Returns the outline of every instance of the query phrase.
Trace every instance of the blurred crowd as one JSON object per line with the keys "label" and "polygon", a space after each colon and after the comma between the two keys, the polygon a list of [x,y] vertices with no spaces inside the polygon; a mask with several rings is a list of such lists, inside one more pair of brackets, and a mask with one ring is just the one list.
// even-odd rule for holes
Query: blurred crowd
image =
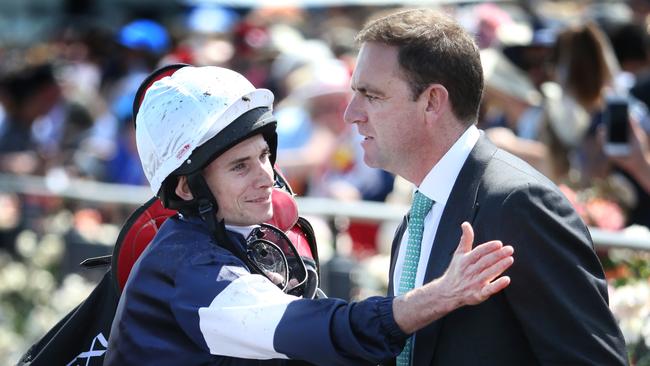
{"label": "blurred crowd", "polygon": [[[279,164],[297,194],[346,200],[409,200],[392,175],[363,165],[357,134],[341,118],[350,94],[349,81],[356,52],[355,33],[368,18],[380,15],[387,7],[371,6],[230,8],[210,3],[186,6],[176,14],[135,15],[117,27],[107,28],[77,14],[36,42],[18,45],[9,43],[0,45],[0,173],[43,176],[52,180],[72,177],[111,183],[141,185],[146,183],[135,149],[131,106],[136,89],[145,76],[156,67],[172,63],[225,66],[241,72],[256,85],[274,91],[280,138]],[[650,102],[650,64],[647,15],[650,4],[643,0],[626,2],[564,2],[480,3],[444,6],[473,33],[482,52],[486,83],[479,125],[497,145],[522,157],[563,187],[577,206],[583,205],[584,219],[591,225],[615,230],[634,224],[650,226],[650,149],[646,140],[650,126],[646,104]],[[3,194],[2,199],[8,209],[0,226],[3,247],[11,248],[13,230],[63,206],[82,204]],[[628,102],[630,114],[630,152],[625,156],[608,156],[604,151],[603,112],[610,97],[619,96]],[[342,228],[351,235],[356,254],[376,252],[378,224],[353,223]],[[125,213],[112,207],[72,207],[82,223],[120,222]]]}
{"label": "blurred crowd", "polygon": [[[650,95],[648,52],[648,28],[646,3],[595,3],[580,21],[564,22],[537,17],[524,27],[495,7],[486,6],[489,20],[496,25],[496,31],[483,33],[494,36],[478,38],[487,46],[482,52],[486,81],[480,125],[497,145],[521,157],[556,182],[580,210],[589,225],[615,230],[634,224],[650,226],[649,183],[650,151],[646,140],[650,125],[647,107]],[[610,153],[607,127],[608,105],[617,100],[627,105],[629,119],[623,127],[628,151],[622,154]]]}
{"label": "blurred crowd", "polygon": [[[280,138],[279,165],[297,194],[349,200],[383,201],[393,188],[393,177],[388,173],[368,168],[363,163],[357,135],[342,119],[349,93],[349,80],[356,51],[353,38],[363,19],[372,11],[363,7],[306,9],[295,7],[280,7],[247,9],[202,5],[189,7],[180,14],[162,14],[157,17],[135,17],[115,29],[105,29],[86,19],[82,20],[77,16],[39,42],[19,47],[7,44],[0,49],[0,173],[44,176],[48,181],[75,178],[118,184],[145,185],[146,181],[136,152],[131,108],[136,89],[147,74],[157,67],[172,63],[224,66],[239,71],[257,86],[271,89],[275,95]],[[121,223],[130,208],[123,209],[54,199],[32,199],[22,195],[3,194],[2,199],[10,209],[4,224],[0,223],[1,245],[12,251],[15,236],[25,227],[38,227],[40,218],[61,208],[72,210],[79,225],[96,225],[105,222]],[[376,225],[360,224],[351,228],[369,249],[373,246]],[[73,226],[74,231],[87,229]]]}
{"label": "blurred crowd", "polygon": [[[356,54],[355,33],[369,17],[381,16],[386,6],[359,6],[313,7],[283,6],[250,8],[221,6],[211,2],[196,2],[173,14],[137,14],[112,29],[77,14],[33,44],[0,44],[0,174],[40,176],[50,180],[72,178],[130,185],[147,185],[135,149],[132,100],[140,83],[151,70],[172,62],[223,66],[237,70],[258,86],[274,91],[279,135],[278,163],[297,195],[350,201],[409,202],[409,187],[384,171],[368,168],[364,163],[357,132],[342,119],[350,93],[349,81]],[[627,2],[484,2],[441,5],[476,36],[484,67],[486,87],[478,126],[499,146],[523,158],[562,187],[590,225],[615,230],[632,225],[650,226],[650,119],[647,107],[650,103],[650,0],[631,0]],[[120,225],[134,207],[101,204],[7,192],[0,194],[0,246],[8,254],[18,256],[16,243],[26,228],[42,237],[54,222],[65,222],[64,240],[99,242],[102,224]],[[359,259],[386,252],[392,231],[372,222],[322,222],[324,228],[336,226],[333,235],[345,234],[350,253]],[[626,101],[629,112],[629,152],[621,157],[606,154],[603,111],[612,96]],[[65,212],[66,220],[48,220]]]}

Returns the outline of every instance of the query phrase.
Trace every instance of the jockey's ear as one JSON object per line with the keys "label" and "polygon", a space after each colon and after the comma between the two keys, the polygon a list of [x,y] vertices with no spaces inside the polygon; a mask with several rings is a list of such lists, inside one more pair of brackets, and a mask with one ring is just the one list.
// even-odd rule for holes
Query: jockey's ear
{"label": "jockey's ear", "polygon": [[186,176],[180,176],[178,180],[177,185],[175,189],[175,192],[177,196],[186,201],[189,201],[193,199],[193,196],[188,184],[188,181]]}

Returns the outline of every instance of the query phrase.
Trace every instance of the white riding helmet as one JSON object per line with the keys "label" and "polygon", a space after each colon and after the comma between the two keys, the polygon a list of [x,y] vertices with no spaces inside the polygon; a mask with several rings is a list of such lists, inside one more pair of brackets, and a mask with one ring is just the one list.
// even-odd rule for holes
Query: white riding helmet
{"label": "white riding helmet", "polygon": [[271,162],[274,163],[277,144],[275,129],[276,122],[271,113],[274,97],[271,91],[264,89],[257,89],[244,77],[235,71],[215,66],[196,67],[188,65],[170,65],[151,74],[138,90],[134,104],[134,117],[136,125],[136,143],[143,169],[154,194],[158,194],[165,179],[171,175],[186,175],[198,171],[226,150],[254,134],[263,133],[271,150]]}

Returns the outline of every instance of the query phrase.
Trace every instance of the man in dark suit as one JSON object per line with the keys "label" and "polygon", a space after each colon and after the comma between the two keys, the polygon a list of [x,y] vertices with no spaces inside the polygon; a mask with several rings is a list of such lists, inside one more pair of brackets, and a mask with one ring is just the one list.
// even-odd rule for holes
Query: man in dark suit
{"label": "man in dark suit", "polygon": [[[354,93],[345,114],[346,121],[357,125],[362,136],[365,162],[401,176],[414,184],[415,196],[423,197],[432,207],[421,210],[421,203],[414,206],[398,230],[392,248],[389,293],[397,295],[396,302],[408,290],[441,276],[448,266],[456,243],[461,234],[460,225],[465,221],[472,223],[478,243],[496,237],[514,247],[517,259],[507,273],[511,279],[510,287],[479,305],[461,307],[413,334],[405,350],[396,360],[397,365],[627,365],[624,339],[609,308],[606,283],[587,228],[554,184],[524,162],[492,145],[475,126],[483,87],[483,76],[478,49],[471,36],[452,19],[436,11],[420,9],[391,14],[368,23],[357,37],[361,47],[351,85]],[[424,225],[417,230],[414,217],[416,211],[425,211]]]}

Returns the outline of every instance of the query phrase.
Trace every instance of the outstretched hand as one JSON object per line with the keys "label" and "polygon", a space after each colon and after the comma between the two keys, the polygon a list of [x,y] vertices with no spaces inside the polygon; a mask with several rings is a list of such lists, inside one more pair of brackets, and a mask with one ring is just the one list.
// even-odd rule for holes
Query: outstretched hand
{"label": "outstretched hand", "polygon": [[515,262],[513,258],[514,249],[510,246],[503,246],[502,242],[497,240],[487,242],[477,246],[473,250],[474,234],[472,227],[469,223],[465,222],[461,225],[462,234],[459,244],[445,273],[440,277],[423,286],[396,298],[393,302],[393,312],[395,320],[400,328],[406,333],[412,333],[458,308],[465,305],[475,305],[484,301],[509,285],[511,279],[507,276],[498,277]]}
{"label": "outstretched hand", "polygon": [[514,249],[510,246],[503,246],[502,242],[497,240],[486,242],[472,249],[474,234],[472,226],[465,221],[461,226],[462,230],[462,236],[448,268],[444,275],[438,279],[441,289],[441,296],[450,305],[449,312],[463,305],[473,305],[483,302],[492,295],[504,289],[510,282],[510,278],[506,276],[496,278],[512,265]]}

